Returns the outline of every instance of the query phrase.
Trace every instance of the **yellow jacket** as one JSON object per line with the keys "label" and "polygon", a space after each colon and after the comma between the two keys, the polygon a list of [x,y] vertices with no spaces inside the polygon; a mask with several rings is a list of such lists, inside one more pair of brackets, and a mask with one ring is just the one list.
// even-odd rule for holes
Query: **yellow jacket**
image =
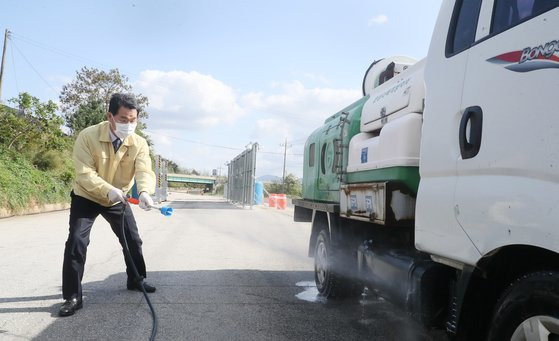
{"label": "yellow jacket", "polygon": [[152,195],[155,190],[155,175],[151,167],[151,159],[149,153],[149,148],[145,139],[135,134],[128,136],[115,154],[109,132],[110,127],[108,120],[87,128],[80,132],[75,142],[73,152],[73,159],[76,172],[76,179],[74,187],[74,193],[104,206],[108,207],[114,204],[109,201],[108,196],[109,190],[116,187],[126,193],[131,189],[135,176],[138,193],[145,191]]}

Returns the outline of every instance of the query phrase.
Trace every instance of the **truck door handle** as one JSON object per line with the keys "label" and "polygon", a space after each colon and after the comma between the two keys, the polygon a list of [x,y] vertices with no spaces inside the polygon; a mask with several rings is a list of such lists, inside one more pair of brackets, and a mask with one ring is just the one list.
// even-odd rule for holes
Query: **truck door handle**
{"label": "truck door handle", "polygon": [[[475,157],[479,152],[481,145],[482,133],[483,113],[481,107],[477,106],[473,106],[465,109],[460,123],[459,134],[459,142],[462,159],[467,159]],[[469,137],[466,136],[468,124],[470,122],[470,128]]]}

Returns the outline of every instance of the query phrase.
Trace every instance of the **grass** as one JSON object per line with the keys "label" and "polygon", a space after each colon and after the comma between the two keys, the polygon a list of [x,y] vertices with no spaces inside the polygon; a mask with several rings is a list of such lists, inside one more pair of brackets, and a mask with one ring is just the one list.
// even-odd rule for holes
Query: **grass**
{"label": "grass", "polygon": [[23,156],[0,147],[0,207],[7,209],[14,213],[19,213],[28,207],[37,204],[64,203],[70,201],[70,193],[73,181],[73,170],[69,155],[63,155],[61,162],[55,169],[47,170],[43,171],[34,166],[30,161]]}

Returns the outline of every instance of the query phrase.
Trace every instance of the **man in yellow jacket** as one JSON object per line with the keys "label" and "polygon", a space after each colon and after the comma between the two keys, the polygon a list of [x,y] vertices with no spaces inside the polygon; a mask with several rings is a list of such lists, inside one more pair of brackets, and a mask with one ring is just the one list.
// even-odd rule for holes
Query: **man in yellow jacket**
{"label": "man in yellow jacket", "polygon": [[[81,284],[91,228],[97,216],[101,215],[108,222],[124,249],[124,240],[122,236],[121,213],[125,204],[125,234],[134,263],[141,277],[146,277],[146,268],[142,253],[142,244],[133,214],[126,202],[125,194],[131,189],[135,178],[140,199],[140,207],[148,211],[153,203],[150,194],[154,192],[155,182],[155,175],[151,168],[151,159],[149,155],[149,148],[145,139],[135,134],[138,112],[137,105],[134,97],[126,94],[115,94],[111,97],[106,121],[84,129],[78,136],[74,146],[73,159],[76,172],[76,180],[71,196],[70,220],[69,235],[65,245],[63,268],[63,282],[62,289],[64,302],[59,311],[60,316],[72,315],[83,306]],[[142,284],[148,293],[156,291],[154,287],[135,278],[128,260],[125,256],[128,290],[140,290]]]}

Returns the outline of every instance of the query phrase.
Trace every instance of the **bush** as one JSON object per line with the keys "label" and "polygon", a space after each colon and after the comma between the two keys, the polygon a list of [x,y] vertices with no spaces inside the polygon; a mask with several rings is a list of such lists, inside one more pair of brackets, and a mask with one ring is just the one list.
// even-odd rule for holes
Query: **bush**
{"label": "bush", "polygon": [[[63,179],[73,178],[73,173],[66,168],[61,174],[54,171],[43,171],[37,168],[29,161],[19,154],[1,147],[0,148],[0,205],[16,214],[30,205],[35,204],[42,204],[68,202],[72,181],[67,182]],[[67,167],[69,158],[67,155],[62,164]]]}
{"label": "bush", "polygon": [[36,154],[33,160],[33,164],[38,168],[43,171],[56,170],[62,165],[62,158],[61,153],[55,150],[50,150],[46,152],[40,152]]}
{"label": "bush", "polygon": [[[289,196],[298,197],[302,197],[302,186],[300,180],[296,178],[295,174],[288,174],[285,179],[285,193]],[[269,193],[283,193],[283,186],[281,182],[277,183],[278,182],[272,182],[270,183],[264,183],[264,189]]]}
{"label": "bush", "polygon": [[59,175],[59,178],[67,185],[71,185],[73,182],[75,178],[75,175],[73,171],[69,169],[65,169],[67,170],[63,170]]}
{"label": "bush", "polygon": [[69,201],[69,194],[74,178],[74,173],[70,158],[70,149],[71,139],[63,133],[60,127],[63,121],[56,113],[57,106],[53,101],[43,102],[27,93],[21,93],[18,97],[10,100],[17,109],[0,105],[0,208],[4,208],[16,213],[31,205],[65,202]]}

